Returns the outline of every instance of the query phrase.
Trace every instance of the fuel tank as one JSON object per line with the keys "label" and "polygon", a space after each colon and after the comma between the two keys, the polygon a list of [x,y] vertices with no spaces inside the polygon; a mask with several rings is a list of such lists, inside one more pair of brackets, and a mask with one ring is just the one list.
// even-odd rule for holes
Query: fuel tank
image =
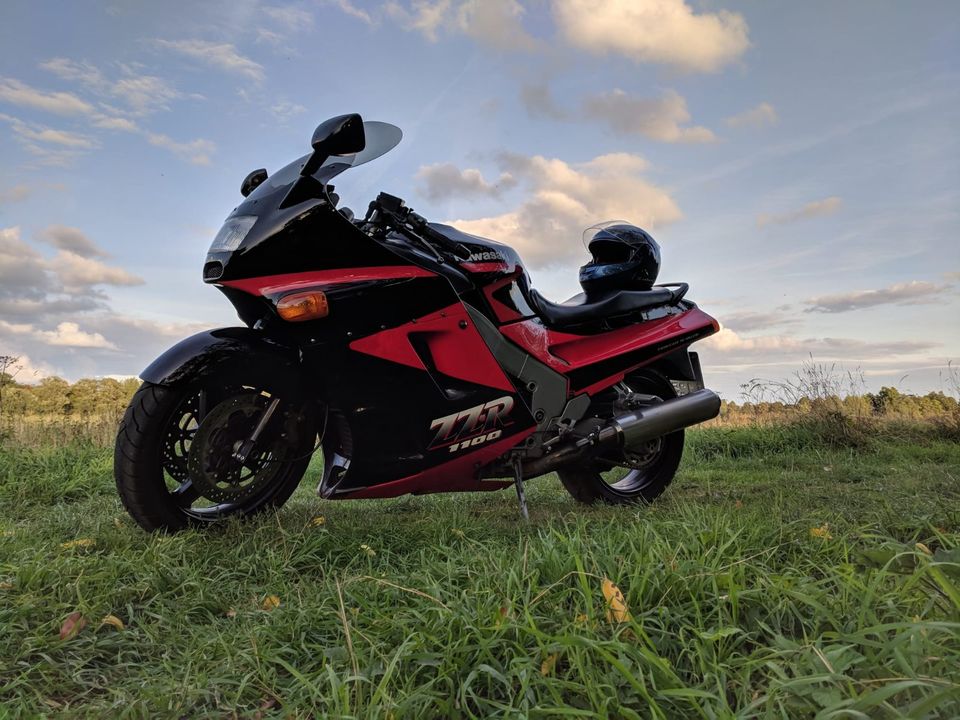
{"label": "fuel tank", "polygon": [[481,289],[494,313],[499,325],[533,317],[537,315],[528,301],[530,286],[530,280],[518,253],[508,245],[489,239],[463,232],[449,225],[430,223],[432,229],[465,246],[471,251],[471,255],[461,266],[472,278]]}

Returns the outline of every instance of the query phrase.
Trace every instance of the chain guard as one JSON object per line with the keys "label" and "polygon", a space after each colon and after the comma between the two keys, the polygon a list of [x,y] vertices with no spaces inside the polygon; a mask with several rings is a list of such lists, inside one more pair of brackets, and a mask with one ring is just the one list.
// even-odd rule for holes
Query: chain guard
{"label": "chain guard", "polygon": [[282,460],[291,445],[278,433],[267,430],[243,465],[233,458],[233,454],[240,443],[249,438],[269,402],[268,398],[256,392],[247,392],[224,399],[207,413],[192,437],[186,463],[189,476],[200,495],[212,501],[220,503],[237,503],[251,498],[272,482],[284,467]]}

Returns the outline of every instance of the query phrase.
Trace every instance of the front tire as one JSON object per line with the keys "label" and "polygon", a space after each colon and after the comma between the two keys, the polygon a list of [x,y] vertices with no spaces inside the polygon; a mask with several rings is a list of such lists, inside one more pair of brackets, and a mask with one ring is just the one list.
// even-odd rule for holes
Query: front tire
{"label": "front tire", "polygon": [[[557,473],[564,487],[576,501],[587,504],[602,502],[609,504],[624,504],[651,503],[663,493],[672,481],[681,461],[684,444],[684,431],[680,430],[655,440],[647,450],[649,457],[637,468],[611,466],[600,460],[592,460],[559,468]],[[629,375],[625,380],[632,391],[656,395],[663,400],[676,397],[676,392],[669,380],[655,371],[642,370]]]}
{"label": "front tire", "polygon": [[[117,488],[124,507],[134,520],[146,530],[172,532],[195,526],[204,526],[230,516],[248,516],[283,505],[296,488],[310,463],[310,451],[316,436],[314,421],[309,417],[285,457],[271,474],[270,483],[236,502],[214,503],[202,497],[189,478],[186,466],[191,440],[198,426],[200,413],[197,409],[197,399],[206,389],[198,382],[170,387],[144,382],[131,400],[119,427],[115,448],[114,469]],[[238,390],[242,387],[235,383],[232,388]]]}

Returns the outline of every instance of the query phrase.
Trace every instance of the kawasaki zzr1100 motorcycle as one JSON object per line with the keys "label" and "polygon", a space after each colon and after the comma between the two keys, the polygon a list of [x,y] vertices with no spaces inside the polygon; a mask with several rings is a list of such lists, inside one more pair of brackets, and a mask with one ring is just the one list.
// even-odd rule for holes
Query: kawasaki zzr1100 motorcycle
{"label": "kawasaki zzr1100 motorcycle", "polygon": [[[313,151],[270,176],[263,169],[251,173],[242,184],[243,202],[231,213],[210,247],[203,269],[203,280],[221,289],[245,325],[202,332],[176,344],[142,372],[142,383],[120,425],[115,452],[115,477],[122,501],[133,518],[147,530],[173,530],[281,506],[296,488],[316,451],[323,454],[318,494],[325,499],[385,498],[408,494],[516,488],[524,515],[523,481],[553,471],[577,501],[652,502],[672,480],[683,450],[683,429],[718,415],[720,399],[704,387],[697,357],[687,346],[719,330],[717,322],[684,297],[688,286],[618,283],[616,271],[637,247],[647,253],[648,276],[659,268],[659,248],[642,230],[621,224],[599,232],[627,255],[606,259],[595,251],[590,272],[606,282],[562,304],[550,303],[532,288],[520,257],[508,246],[426,221],[399,198],[381,192],[361,220],[339,204],[331,180],[343,171],[378,157],[400,142],[400,129],[352,114],[322,122],[312,138]],[[629,242],[617,245],[619,227]]]}

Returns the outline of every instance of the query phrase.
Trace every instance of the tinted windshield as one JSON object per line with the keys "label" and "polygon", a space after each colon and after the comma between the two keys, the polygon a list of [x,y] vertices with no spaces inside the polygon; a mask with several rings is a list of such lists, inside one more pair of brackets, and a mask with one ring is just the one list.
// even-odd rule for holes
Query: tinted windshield
{"label": "tinted windshield", "polygon": [[[402,138],[402,131],[392,124],[376,121],[364,121],[365,146],[363,150],[354,154],[329,157],[313,175],[317,179],[325,183],[346,170],[376,159],[396,146]],[[299,177],[300,171],[310,156],[310,152],[274,173],[251,193],[249,199],[257,199],[275,191],[279,188],[288,186]]]}

